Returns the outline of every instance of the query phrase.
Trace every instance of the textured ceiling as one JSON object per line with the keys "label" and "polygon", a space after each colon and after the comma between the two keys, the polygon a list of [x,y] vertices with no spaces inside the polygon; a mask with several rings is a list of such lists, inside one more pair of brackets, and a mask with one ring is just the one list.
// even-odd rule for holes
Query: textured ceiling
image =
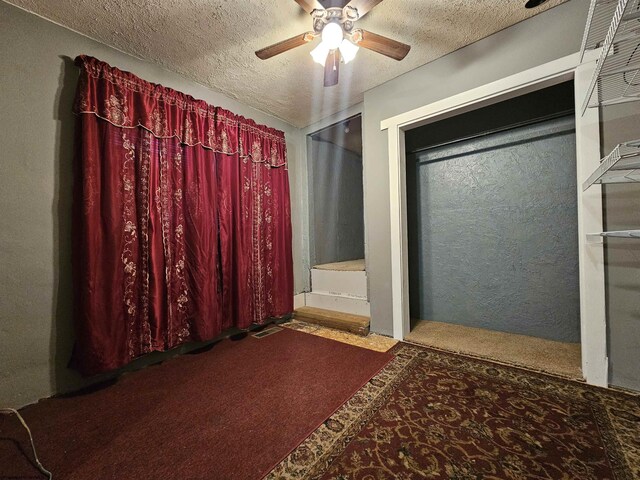
{"label": "textured ceiling", "polygon": [[391,79],[536,14],[560,4],[566,0],[550,0],[539,8],[528,10],[523,7],[524,0],[385,0],[359,21],[358,26],[412,45],[412,50],[401,63],[362,48],[354,61],[341,67],[339,85],[323,89],[323,68],[313,62],[309,54],[320,39],[263,62],[254,55],[255,50],[312,29],[311,18],[292,0],[7,0],[13,4],[38,14],[118,49],[157,64],[256,108],[274,115],[298,127],[303,127],[362,101],[364,92]]}

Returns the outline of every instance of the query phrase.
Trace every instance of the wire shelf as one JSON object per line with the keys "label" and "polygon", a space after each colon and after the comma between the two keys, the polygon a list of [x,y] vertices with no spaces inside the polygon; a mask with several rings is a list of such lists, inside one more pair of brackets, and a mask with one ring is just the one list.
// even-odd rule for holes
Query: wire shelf
{"label": "wire shelf", "polygon": [[589,237],[593,237],[618,238],[627,238],[640,239],[640,230],[623,230],[619,231],[612,231],[596,233],[588,234]]}
{"label": "wire shelf", "polygon": [[640,182],[640,140],[635,140],[617,145],[610,154],[602,159],[600,165],[596,170],[583,184],[583,191],[588,189],[592,184],[631,183],[635,183]]}
{"label": "wire shelf", "polygon": [[[618,0],[605,38],[602,46],[602,50],[582,108],[582,114],[589,107],[603,106],[640,100],[640,0]],[[590,9],[593,26],[588,23],[583,40],[586,49],[589,45],[599,45],[597,38],[601,33],[603,20],[596,16],[603,16],[605,11],[605,4],[598,10],[599,1],[606,1],[607,10],[612,8],[608,0],[595,0],[595,5],[592,1],[593,13]]]}
{"label": "wire shelf", "polygon": [[618,5],[618,0],[591,0],[591,2],[581,46],[581,62],[584,57],[586,50],[592,50],[601,47],[604,41],[611,23],[611,20]]}

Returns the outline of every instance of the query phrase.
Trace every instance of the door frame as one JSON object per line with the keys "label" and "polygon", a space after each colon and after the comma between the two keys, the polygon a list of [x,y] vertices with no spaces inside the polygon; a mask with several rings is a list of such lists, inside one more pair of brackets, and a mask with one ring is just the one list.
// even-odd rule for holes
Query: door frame
{"label": "door frame", "polygon": [[582,184],[597,167],[600,160],[600,109],[590,108],[581,116],[580,108],[586,95],[599,51],[589,52],[581,64],[579,52],[462,93],[386,119],[381,122],[381,131],[387,130],[390,190],[392,311],[394,339],[403,340],[410,329],[407,228],[405,131],[567,81],[574,80],[575,92],[576,156],[577,184],[579,276],[582,371],[587,383],[608,387],[608,366],[606,329],[604,251],[603,242],[587,242],[587,233],[603,231],[603,216],[601,187],[596,184],[583,193]]}

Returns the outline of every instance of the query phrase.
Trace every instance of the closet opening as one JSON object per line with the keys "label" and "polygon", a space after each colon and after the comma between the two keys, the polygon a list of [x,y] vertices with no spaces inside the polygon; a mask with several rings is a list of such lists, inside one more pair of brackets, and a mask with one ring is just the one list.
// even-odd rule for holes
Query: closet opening
{"label": "closet opening", "polygon": [[569,81],[406,131],[405,137],[409,292],[411,331],[405,338],[410,341],[576,377],[581,377],[576,164],[574,81]]}

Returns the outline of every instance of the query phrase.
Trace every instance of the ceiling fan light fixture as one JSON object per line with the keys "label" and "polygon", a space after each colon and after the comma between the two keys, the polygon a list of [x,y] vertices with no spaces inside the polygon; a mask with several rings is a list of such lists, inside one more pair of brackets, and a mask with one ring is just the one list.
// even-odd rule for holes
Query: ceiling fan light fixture
{"label": "ceiling fan light fixture", "polygon": [[359,47],[347,39],[345,38],[341,43],[339,48],[340,50],[341,56],[345,64],[348,63],[354,59],[359,49]]}
{"label": "ceiling fan light fixture", "polygon": [[322,34],[322,43],[327,46],[328,50],[332,50],[336,49],[340,47],[344,37],[344,34],[342,28],[339,24],[332,22],[323,27]]}
{"label": "ceiling fan light fixture", "polygon": [[321,42],[317,47],[310,52],[310,54],[315,62],[325,67],[327,56],[330,50],[325,43],[326,42]]}
{"label": "ceiling fan light fixture", "polygon": [[[310,53],[314,61],[324,67],[324,87],[331,87],[338,84],[340,63],[348,63],[353,61],[360,47],[383,55],[398,61],[403,60],[410,51],[411,46],[381,35],[355,27],[355,23],[383,0],[323,0],[293,0],[305,11],[312,16],[312,30],[281,41],[256,51],[255,55],[262,60],[266,60],[311,42],[321,36],[321,42]],[[547,0],[527,0],[541,2]]]}

